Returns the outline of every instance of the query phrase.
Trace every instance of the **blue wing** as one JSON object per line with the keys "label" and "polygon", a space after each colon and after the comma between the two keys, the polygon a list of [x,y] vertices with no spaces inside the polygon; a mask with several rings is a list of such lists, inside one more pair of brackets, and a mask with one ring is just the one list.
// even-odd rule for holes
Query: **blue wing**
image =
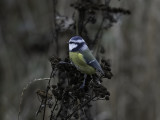
{"label": "blue wing", "polygon": [[94,68],[99,72],[104,75],[104,73],[100,65],[93,55],[89,49],[85,50],[80,52],[82,53],[84,59],[88,65],[92,66]]}
{"label": "blue wing", "polygon": [[102,74],[104,75],[104,73],[100,65],[96,59],[93,60],[88,63],[87,64],[93,67],[97,70]]}

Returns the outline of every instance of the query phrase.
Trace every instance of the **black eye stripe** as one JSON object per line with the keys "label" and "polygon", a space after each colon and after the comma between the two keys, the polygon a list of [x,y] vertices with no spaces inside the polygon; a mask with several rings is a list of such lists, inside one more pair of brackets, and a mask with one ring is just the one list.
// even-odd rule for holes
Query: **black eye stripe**
{"label": "black eye stripe", "polygon": [[82,44],[86,42],[80,42],[82,43],[76,42],[69,42],[69,44]]}
{"label": "black eye stripe", "polygon": [[75,44],[75,42],[68,42],[71,44]]}

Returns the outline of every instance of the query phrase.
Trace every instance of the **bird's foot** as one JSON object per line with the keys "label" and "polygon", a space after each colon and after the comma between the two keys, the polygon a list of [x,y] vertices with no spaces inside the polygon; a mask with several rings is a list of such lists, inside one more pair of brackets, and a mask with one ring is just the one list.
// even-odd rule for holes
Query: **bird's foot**
{"label": "bird's foot", "polygon": [[80,89],[83,89],[85,86],[85,84],[82,84],[80,87]]}
{"label": "bird's foot", "polygon": [[80,87],[80,89],[83,89],[84,88],[87,76],[87,74],[84,74],[84,78],[83,83]]}

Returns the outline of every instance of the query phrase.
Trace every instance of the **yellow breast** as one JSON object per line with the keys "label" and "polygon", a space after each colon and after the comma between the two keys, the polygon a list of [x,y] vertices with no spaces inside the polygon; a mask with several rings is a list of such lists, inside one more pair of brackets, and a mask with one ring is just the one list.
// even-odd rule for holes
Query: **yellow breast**
{"label": "yellow breast", "polygon": [[93,67],[87,64],[84,59],[82,54],[78,52],[69,52],[69,56],[70,58],[73,63],[77,68],[79,70],[83,73],[88,74],[90,75],[95,73],[96,71]]}

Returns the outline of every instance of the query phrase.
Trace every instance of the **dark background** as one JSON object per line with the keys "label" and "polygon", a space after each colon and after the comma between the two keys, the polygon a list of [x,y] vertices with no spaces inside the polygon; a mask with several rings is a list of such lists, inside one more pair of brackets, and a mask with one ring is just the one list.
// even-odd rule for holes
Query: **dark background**
{"label": "dark background", "polygon": [[[129,16],[125,16],[120,19],[118,23],[114,24],[109,30],[105,30],[102,39],[102,43],[105,49],[105,53],[100,56],[110,59],[114,76],[111,80],[104,80],[103,84],[107,87],[111,94],[110,101],[102,101],[94,103],[95,107],[93,107],[92,113],[95,119],[100,120],[160,120],[160,62],[160,51],[159,47],[160,43],[160,33],[159,35],[160,27],[160,0],[112,0],[110,5],[116,7],[122,7],[128,9],[133,13]],[[51,71],[51,67],[49,61],[49,57],[56,54],[58,50],[58,56],[64,59],[67,55],[68,45],[66,42],[71,38],[72,34],[68,32],[62,32],[59,36],[58,48],[53,38],[52,32],[53,28],[52,20],[53,20],[53,8],[52,0],[1,0],[0,3],[0,93],[1,97],[0,108],[0,120],[16,120],[19,109],[20,98],[22,90],[26,85],[28,83],[36,78],[48,78]],[[21,119],[25,120],[42,119],[42,117],[35,118],[35,114],[40,104],[34,90],[40,88],[45,89],[47,81],[38,81],[32,83],[24,93],[21,112]],[[71,17],[74,9],[70,7],[71,0],[58,0],[57,9],[62,15]]]}

